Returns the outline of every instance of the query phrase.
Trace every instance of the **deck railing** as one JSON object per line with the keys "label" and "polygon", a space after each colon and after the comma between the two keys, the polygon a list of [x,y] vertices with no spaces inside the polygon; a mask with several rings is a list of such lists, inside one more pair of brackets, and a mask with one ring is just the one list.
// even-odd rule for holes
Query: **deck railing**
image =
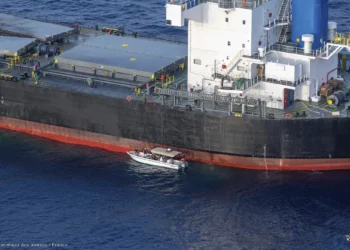
{"label": "deck railing", "polygon": [[218,3],[218,4],[220,8],[229,9],[237,8],[252,9],[256,8],[265,3],[271,1],[269,0],[166,0],[166,4],[182,5],[183,6],[183,10],[192,8],[200,4],[205,3],[211,2],[214,3]]}
{"label": "deck railing", "polygon": [[291,20],[291,17],[289,16],[285,16],[280,19],[276,19],[269,21],[269,22],[266,26],[265,24],[265,28],[272,28],[277,26],[281,26],[290,24]]}
{"label": "deck railing", "polygon": [[284,52],[289,53],[302,55],[306,55],[316,57],[320,56],[327,51],[327,46],[326,44],[319,49],[315,50],[313,50],[309,53],[306,54],[304,50],[304,48],[301,48],[296,46],[292,46],[280,44],[276,44],[268,46],[266,52],[273,51]]}
{"label": "deck railing", "polygon": [[244,83],[241,88],[241,90],[245,90],[255,85],[260,82],[265,82],[277,84],[286,86],[291,87],[296,87],[308,80],[310,79],[306,76],[304,76],[297,80],[293,82],[294,81],[289,81],[281,80],[270,78],[266,78],[265,76],[261,77],[262,76],[258,76],[251,79],[244,79],[245,82]]}

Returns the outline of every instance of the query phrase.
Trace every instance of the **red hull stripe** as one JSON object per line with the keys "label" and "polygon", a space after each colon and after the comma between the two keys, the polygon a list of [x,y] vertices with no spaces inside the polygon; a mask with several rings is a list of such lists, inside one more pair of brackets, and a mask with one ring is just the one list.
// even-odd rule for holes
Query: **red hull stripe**
{"label": "red hull stripe", "polygon": [[[0,117],[0,128],[16,131],[49,139],[66,143],[86,146],[100,148],[116,152],[124,152],[132,150],[135,148],[151,148],[157,146],[168,147],[164,145],[149,143],[106,135],[49,125],[5,117]],[[197,151],[180,148],[173,148],[185,152],[187,160],[192,161],[206,163],[230,167],[260,170],[314,170],[324,171],[327,170],[341,170],[350,169],[350,158],[338,159],[276,159],[235,156]]]}

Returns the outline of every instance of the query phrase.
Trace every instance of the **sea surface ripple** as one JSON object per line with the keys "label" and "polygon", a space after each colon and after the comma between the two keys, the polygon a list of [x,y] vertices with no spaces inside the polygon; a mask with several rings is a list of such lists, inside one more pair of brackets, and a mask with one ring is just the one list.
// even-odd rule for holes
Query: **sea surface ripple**
{"label": "sea surface ripple", "polygon": [[345,236],[350,233],[350,200],[348,200],[350,172],[267,172],[240,170],[201,164],[192,164],[186,173],[146,166],[134,162],[125,155],[95,149],[69,145],[8,131],[0,130],[0,244],[11,243],[47,244],[51,242],[68,245],[60,249],[318,249],[350,249],[350,245]]}
{"label": "sea surface ripple", "polygon": [[[5,249],[15,249],[1,246],[3,244],[67,244],[53,249],[302,249],[350,249],[350,243],[346,237],[350,232],[350,172],[263,172],[232,169],[202,164],[192,164],[187,173],[144,166],[132,161],[124,154],[118,154],[95,149],[64,144],[0,129],[0,248]],[[0,12],[49,21],[68,23],[77,23],[88,26],[100,25],[113,26],[123,26],[130,31],[136,31],[143,35],[186,41],[186,28],[166,27],[164,1],[153,0],[149,1],[67,0],[0,0]],[[330,0],[330,19],[337,21],[341,31],[349,30],[350,1],[346,0]],[[43,247],[33,247],[29,249],[43,249]]]}

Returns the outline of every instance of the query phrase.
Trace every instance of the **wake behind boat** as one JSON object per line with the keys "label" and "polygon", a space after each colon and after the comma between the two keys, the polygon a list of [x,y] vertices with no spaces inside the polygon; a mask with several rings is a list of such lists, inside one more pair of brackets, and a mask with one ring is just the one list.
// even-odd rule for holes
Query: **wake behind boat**
{"label": "wake behind boat", "polygon": [[150,165],[164,167],[174,169],[186,168],[188,165],[184,158],[184,154],[182,152],[171,150],[173,149],[167,148],[169,149],[161,148],[155,148],[150,151],[146,150],[146,148],[143,152],[139,152],[136,148],[135,151],[127,152],[130,157],[134,160],[138,162]]}

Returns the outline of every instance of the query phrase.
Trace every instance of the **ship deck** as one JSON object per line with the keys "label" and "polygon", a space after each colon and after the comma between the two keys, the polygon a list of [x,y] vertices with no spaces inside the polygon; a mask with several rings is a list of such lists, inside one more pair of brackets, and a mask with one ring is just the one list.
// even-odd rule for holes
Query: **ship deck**
{"label": "ship deck", "polygon": [[[117,72],[113,77],[109,74],[95,74],[91,71],[83,71],[79,72],[55,65],[55,58],[43,55],[31,60],[31,55],[26,54],[21,57],[20,63],[10,66],[10,59],[0,59],[0,73],[13,75],[19,78],[25,73],[29,74],[29,78],[20,81],[23,84],[36,85],[37,87],[48,88],[53,88],[66,91],[78,92],[92,95],[126,99],[129,95],[132,100],[145,101],[149,103],[164,103],[175,107],[173,98],[167,98],[164,100],[158,95],[153,94],[149,95],[144,95],[145,87],[149,80],[148,76],[140,76],[135,79],[132,73],[124,72]],[[113,62],[113,55],[117,60],[119,53],[131,53],[126,57],[139,58],[145,58],[149,57],[148,53],[158,53],[163,54],[172,48],[182,48],[178,43],[159,41],[155,43],[154,39],[147,40],[130,36],[120,38],[119,42],[122,47],[126,44],[130,46],[129,51],[120,51],[115,47],[108,47],[109,41],[113,37],[105,37],[102,41],[103,45],[96,43],[98,37],[107,36],[106,33],[87,28],[80,28],[79,34],[72,34],[69,38],[69,42],[59,44],[62,51],[71,53],[64,53],[57,57],[58,61],[62,59],[78,59],[82,61],[87,61],[99,64],[101,62],[94,59],[88,60],[90,56],[86,51],[82,54],[80,45],[84,44],[88,47],[97,47],[101,46],[115,50],[110,58],[111,62],[108,66],[115,66],[116,71],[121,68],[125,67],[140,71],[140,66],[133,68],[132,61],[126,59],[127,62],[121,65],[121,62]],[[273,114],[275,119],[285,119],[287,113],[291,114],[296,119],[303,119],[344,117],[348,116],[348,110],[349,102],[345,102],[338,107],[329,107],[325,99],[318,103],[314,103],[298,101],[285,110],[267,109],[267,114]],[[229,105],[226,103],[216,103],[209,101],[194,104],[194,100],[185,99],[176,104],[176,108],[184,109],[189,103],[194,111],[211,113],[220,116],[225,116],[229,115]],[[187,72],[178,68],[173,71],[172,78],[167,87],[174,89],[186,88],[187,82]],[[151,72],[156,70],[163,65],[166,66],[184,57],[183,53],[179,57],[176,53],[172,52],[159,59],[155,68],[150,69],[146,72]],[[31,77],[34,65],[38,60],[40,63],[40,70],[41,74],[39,79]],[[248,117],[257,118],[257,107],[246,107],[246,113]],[[344,79],[350,89],[350,72],[341,73]],[[235,104],[232,110],[235,113],[241,113],[241,107]],[[89,86],[87,83],[88,78],[94,79],[94,87]],[[143,50],[139,45],[144,42],[144,44],[153,44]],[[151,60],[145,60],[143,67],[154,62],[155,58]],[[164,45],[163,49],[157,48],[157,44]],[[164,81],[158,82],[158,86],[168,82]],[[92,55],[98,56],[98,49]],[[141,90],[140,94],[136,91],[139,87]],[[306,117],[302,117],[305,111]],[[107,53],[101,57],[108,56]],[[161,62],[167,60],[164,64]]]}

